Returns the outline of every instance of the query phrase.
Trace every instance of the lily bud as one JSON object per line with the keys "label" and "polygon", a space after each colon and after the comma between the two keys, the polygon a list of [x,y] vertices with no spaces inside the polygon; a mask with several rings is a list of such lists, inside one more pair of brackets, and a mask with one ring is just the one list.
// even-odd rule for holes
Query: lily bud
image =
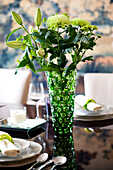
{"label": "lily bud", "polygon": [[45,50],[41,48],[40,49],[36,51],[36,53],[39,57],[43,57],[45,54]]}
{"label": "lily bud", "polygon": [[39,27],[41,24],[41,13],[40,8],[38,8],[35,15],[34,19],[35,25]]}
{"label": "lily bud", "polygon": [[7,46],[11,47],[12,48],[18,49],[24,47],[25,44],[23,42],[19,41],[8,41],[10,42],[6,42]]}
{"label": "lily bud", "polygon": [[17,13],[12,11],[12,16],[16,23],[19,23],[17,24],[22,25],[22,23],[23,23],[21,18]]}

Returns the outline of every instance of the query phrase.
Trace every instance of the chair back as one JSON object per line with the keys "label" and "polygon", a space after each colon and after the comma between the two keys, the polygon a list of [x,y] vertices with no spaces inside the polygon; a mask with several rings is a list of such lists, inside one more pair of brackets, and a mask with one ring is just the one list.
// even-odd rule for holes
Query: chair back
{"label": "chair back", "polygon": [[28,96],[29,89],[29,85],[31,78],[32,74],[31,71],[27,70],[18,70],[18,72],[15,76],[15,71],[17,70],[13,69],[2,69],[1,67],[0,72],[0,102],[2,103],[6,102],[4,103],[11,103],[26,104]]}
{"label": "chair back", "polygon": [[113,89],[112,91],[113,85],[113,73],[86,73],[84,76],[84,85],[85,95],[90,99],[92,98],[93,99],[97,102],[101,104],[109,105],[113,105]]}

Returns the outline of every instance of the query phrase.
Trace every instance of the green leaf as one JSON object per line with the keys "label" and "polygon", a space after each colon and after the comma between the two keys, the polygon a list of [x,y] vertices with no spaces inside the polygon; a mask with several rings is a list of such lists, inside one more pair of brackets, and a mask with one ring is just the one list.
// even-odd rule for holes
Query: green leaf
{"label": "green leaf", "polygon": [[77,58],[76,52],[72,55],[71,53],[72,61],[75,62],[76,62],[76,58]]}
{"label": "green leaf", "polygon": [[57,39],[57,37],[52,34],[50,33],[52,32],[47,32],[45,36],[45,39],[48,39],[51,43],[52,44],[58,44]]}
{"label": "green leaf", "polygon": [[84,42],[81,42],[81,46],[80,49],[89,49],[89,44]]}
{"label": "green leaf", "polygon": [[45,39],[47,39],[50,35],[50,31],[48,31],[45,35]]}
{"label": "green leaf", "polygon": [[65,76],[69,75],[70,71],[74,69],[76,69],[76,62],[74,62],[70,64],[67,68],[65,72]]}
{"label": "green leaf", "polygon": [[17,38],[16,37],[16,41],[20,41],[24,39],[24,37],[25,36],[21,35]]}
{"label": "green leaf", "polygon": [[35,68],[33,63],[30,59],[29,65],[30,69],[35,73]]}
{"label": "green leaf", "polygon": [[40,30],[40,34],[41,36],[45,36],[48,31],[48,29],[46,28],[41,28]]}
{"label": "green leaf", "polygon": [[20,60],[19,66],[18,64],[17,68],[25,67],[27,64],[27,62],[25,58],[21,61]]}
{"label": "green leaf", "polygon": [[89,45],[90,46],[89,49],[93,49],[91,48],[93,47],[97,44],[94,42],[90,42]]}
{"label": "green leaf", "polygon": [[57,57],[57,55],[54,55],[54,54],[50,56],[50,61],[51,61]]}
{"label": "green leaf", "polygon": [[66,33],[70,34],[69,35],[69,37],[66,41],[66,43],[70,43],[69,42],[73,43],[76,36],[77,36],[77,31],[76,33],[77,28],[74,28],[70,25],[71,26],[67,27]]}
{"label": "green leaf", "polygon": [[32,46],[33,46],[32,43],[31,38],[29,34],[28,33],[25,37],[24,35],[24,38],[29,45]]}
{"label": "green leaf", "polygon": [[59,38],[60,42],[59,40],[60,43],[63,43],[61,42],[60,41],[64,39],[57,33],[57,32],[53,30],[49,30],[45,35],[45,38],[48,38],[51,43],[54,44],[58,44],[58,38]]}
{"label": "green leaf", "polygon": [[50,68],[45,66],[40,69],[36,70],[36,72],[48,71],[52,71],[52,68]]}
{"label": "green leaf", "polygon": [[[71,44],[64,44],[60,45],[60,49],[63,50],[74,47],[76,45],[73,43],[69,43]],[[59,48],[57,47],[56,47],[54,48]]]}
{"label": "green leaf", "polygon": [[43,23],[45,23],[47,19],[45,18],[43,18]]}
{"label": "green leaf", "polygon": [[32,61],[29,57],[29,55],[30,53],[28,48],[26,48],[25,54],[24,58],[25,56],[27,63],[32,71],[35,73],[35,69],[34,65]]}
{"label": "green leaf", "polygon": [[67,63],[67,61],[66,56],[62,53],[61,52],[60,57],[58,60],[58,65],[63,68],[64,68]]}
{"label": "green leaf", "polygon": [[55,64],[51,63],[47,66],[41,66],[41,69],[36,70],[36,72],[47,71],[55,71],[59,74],[60,74],[59,67]]}
{"label": "green leaf", "polygon": [[10,36],[15,32],[20,29],[22,29],[22,27],[18,27],[20,28],[15,29],[10,33],[8,34],[6,38],[6,42],[7,42]]}
{"label": "green leaf", "polygon": [[86,62],[84,61],[89,60],[94,61],[93,56],[89,56],[84,58],[80,61]]}
{"label": "green leaf", "polygon": [[30,50],[30,53],[32,57],[36,57],[37,56],[36,51],[32,50]]}
{"label": "green leaf", "polygon": [[36,32],[35,31],[32,35],[36,37],[38,39],[34,40],[38,43],[46,43],[50,44],[52,43],[48,40],[50,39],[45,39],[45,36],[43,36],[39,34]]}
{"label": "green leaf", "polygon": [[[17,66],[17,68],[25,67],[27,65],[30,67],[31,70],[33,71],[34,73],[37,73],[35,72],[35,68],[34,65],[31,59],[29,58],[29,55],[30,54],[28,48],[26,49],[25,53],[21,61],[20,61],[19,65]],[[29,53],[29,54],[28,53]]]}

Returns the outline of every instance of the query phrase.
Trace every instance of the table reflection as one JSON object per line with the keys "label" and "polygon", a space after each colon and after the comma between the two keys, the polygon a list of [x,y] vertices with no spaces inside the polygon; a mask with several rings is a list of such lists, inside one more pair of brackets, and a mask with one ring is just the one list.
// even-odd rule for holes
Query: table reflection
{"label": "table reflection", "polygon": [[[101,127],[99,128],[103,130],[99,133],[91,132],[89,133],[85,131],[83,127],[79,127],[75,126],[73,128],[73,137],[74,141],[75,155],[76,169],[79,170],[93,170],[91,169],[98,170],[111,170],[113,166],[113,133],[112,126],[108,127]],[[53,135],[52,124],[50,123],[48,123],[49,129],[45,132],[41,134],[40,135],[46,144],[46,151],[49,155],[50,158],[52,158],[53,150],[53,144],[54,140],[53,139]],[[37,141],[37,138],[35,138],[35,141]],[[50,167],[46,168],[49,169]],[[112,129],[109,129],[110,128]]]}
{"label": "table reflection", "polygon": [[[113,121],[111,118],[110,120],[97,122],[99,121],[89,122],[82,122],[74,120],[73,133],[74,146],[75,156],[75,160],[76,167],[74,167],[78,170],[112,170],[113,168],[113,124],[112,126]],[[50,160],[53,156],[54,137],[52,123],[51,121],[47,123],[46,129],[47,130],[42,133],[31,139],[32,140],[41,144],[43,148],[42,152],[46,152],[49,154],[49,158]],[[92,128],[92,129],[96,128],[100,130],[101,131],[96,132],[98,131],[87,132],[85,131],[85,127]],[[17,170],[21,168],[25,169],[25,170],[31,166],[34,162],[33,163],[26,165],[18,167],[16,167]],[[4,168],[0,167],[0,169],[6,169],[11,170],[16,168],[14,167],[10,167]],[[51,165],[43,169],[47,170],[51,169],[52,163]],[[68,147],[67,150],[69,149],[69,145],[65,146]],[[58,166],[54,169],[59,168]]]}

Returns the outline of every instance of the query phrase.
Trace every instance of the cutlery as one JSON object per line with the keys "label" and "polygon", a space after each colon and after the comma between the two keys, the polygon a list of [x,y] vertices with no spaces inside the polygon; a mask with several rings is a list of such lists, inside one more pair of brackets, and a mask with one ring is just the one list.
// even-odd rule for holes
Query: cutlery
{"label": "cutlery", "polygon": [[60,165],[64,164],[66,162],[67,158],[64,156],[57,156],[59,157],[54,157],[54,158],[48,161],[44,164],[37,168],[36,169],[36,170],[40,170],[44,168],[46,166],[53,162],[54,162],[55,165],[54,164],[53,170],[55,166]]}
{"label": "cutlery", "polygon": [[61,159],[61,157],[57,157],[57,160],[54,160],[54,164],[56,164],[52,166],[51,170],[52,170],[58,165],[63,165],[67,160],[68,159],[64,156],[63,155]]}
{"label": "cutlery", "polygon": [[48,154],[47,153],[43,153],[40,155],[39,156],[36,161],[36,163],[35,163],[29,168],[26,170],[31,170],[33,167],[39,163],[41,163],[45,162],[48,158]]}

